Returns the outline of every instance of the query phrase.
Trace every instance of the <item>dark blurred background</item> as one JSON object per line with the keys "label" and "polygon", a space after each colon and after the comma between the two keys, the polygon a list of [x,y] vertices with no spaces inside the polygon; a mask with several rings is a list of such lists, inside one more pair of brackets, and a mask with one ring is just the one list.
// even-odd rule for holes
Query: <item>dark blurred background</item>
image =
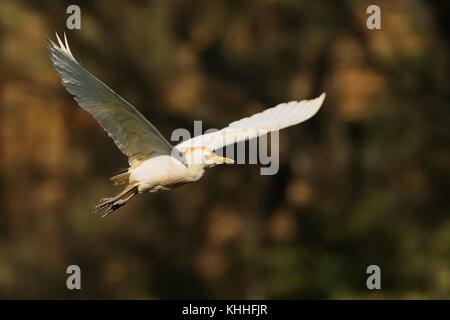
{"label": "dark blurred background", "polygon": [[[0,13],[0,298],[450,298],[449,140],[450,131],[448,55],[449,5],[444,1],[249,1],[1,1]],[[164,193],[140,196],[113,215],[103,219],[90,214],[98,199],[119,192],[108,180],[118,169],[126,167],[128,162],[94,120],[76,104],[62,86],[48,58],[45,40],[56,32],[67,32],[72,51],[80,63],[132,103],[169,138],[173,128],[193,129],[193,120],[203,120],[205,127],[221,128],[230,122],[285,101],[312,98],[324,91],[328,94],[321,111],[309,122],[281,131],[280,172],[274,176],[261,176],[256,165],[222,166],[206,174],[202,181]],[[373,263],[382,267],[382,290],[369,291],[366,287],[366,268]],[[82,291],[66,289],[66,268],[73,263],[82,269]],[[81,30],[66,31],[66,7],[72,3],[81,6]],[[370,3],[381,6],[382,30],[366,29],[366,8]]]}

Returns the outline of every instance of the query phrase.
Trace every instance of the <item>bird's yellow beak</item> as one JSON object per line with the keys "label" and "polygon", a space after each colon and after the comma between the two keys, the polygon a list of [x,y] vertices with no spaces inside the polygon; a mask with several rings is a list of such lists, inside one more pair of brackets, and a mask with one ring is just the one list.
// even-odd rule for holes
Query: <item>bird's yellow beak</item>
{"label": "bird's yellow beak", "polygon": [[215,154],[213,154],[210,159],[214,161],[214,163],[219,164],[233,164],[236,162],[232,159],[228,158],[219,156]]}

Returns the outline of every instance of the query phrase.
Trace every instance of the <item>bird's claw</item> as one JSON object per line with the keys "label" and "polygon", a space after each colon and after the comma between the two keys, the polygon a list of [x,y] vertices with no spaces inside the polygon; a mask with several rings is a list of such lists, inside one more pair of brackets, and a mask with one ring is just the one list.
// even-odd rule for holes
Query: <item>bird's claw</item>
{"label": "bird's claw", "polygon": [[98,205],[96,207],[100,206],[100,205],[110,202],[114,201],[113,200],[113,198],[102,198],[101,200],[100,198]]}
{"label": "bird's claw", "polygon": [[96,205],[93,211],[93,214],[97,214],[106,208],[112,206],[112,198],[104,198],[100,200],[98,205]]}
{"label": "bird's claw", "polygon": [[111,199],[109,199],[102,202],[102,201],[94,208],[93,213],[94,214],[98,214],[104,211],[104,212],[101,217],[105,217],[112,213],[122,205],[116,201],[111,201]]}

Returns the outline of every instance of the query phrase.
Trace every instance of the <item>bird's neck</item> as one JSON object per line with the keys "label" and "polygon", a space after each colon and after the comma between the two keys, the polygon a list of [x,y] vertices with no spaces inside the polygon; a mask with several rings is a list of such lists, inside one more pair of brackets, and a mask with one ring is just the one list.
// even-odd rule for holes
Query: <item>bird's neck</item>
{"label": "bird's neck", "polygon": [[187,174],[187,175],[190,181],[196,181],[200,179],[203,175],[205,171],[205,168],[203,164],[189,164],[186,166]]}

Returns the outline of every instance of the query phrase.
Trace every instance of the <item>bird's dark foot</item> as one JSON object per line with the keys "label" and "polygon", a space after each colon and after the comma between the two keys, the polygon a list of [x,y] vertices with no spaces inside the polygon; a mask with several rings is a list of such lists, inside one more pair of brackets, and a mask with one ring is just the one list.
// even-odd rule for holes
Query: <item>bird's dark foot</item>
{"label": "bird's dark foot", "polygon": [[114,197],[110,198],[104,198],[100,200],[97,206],[93,209],[93,214],[98,214],[104,211],[102,218],[112,213],[124,205],[133,197],[138,193],[137,185],[131,185],[126,188],[120,193]]}
{"label": "bird's dark foot", "polygon": [[93,214],[96,214],[100,212],[108,207],[113,203],[115,199],[113,198],[104,198],[99,201],[98,205],[96,205],[93,211]]}
{"label": "bird's dark foot", "polygon": [[119,208],[125,204],[121,203],[121,200],[119,200],[112,203],[107,206],[103,215],[101,216],[104,217],[105,217],[112,213]]}
{"label": "bird's dark foot", "polygon": [[104,212],[101,217],[105,217],[121,207],[126,204],[126,202],[132,197],[128,197],[130,198],[116,200],[116,202],[114,198],[107,198],[100,200],[99,204],[94,208],[93,212],[94,214],[98,214],[104,211]]}

